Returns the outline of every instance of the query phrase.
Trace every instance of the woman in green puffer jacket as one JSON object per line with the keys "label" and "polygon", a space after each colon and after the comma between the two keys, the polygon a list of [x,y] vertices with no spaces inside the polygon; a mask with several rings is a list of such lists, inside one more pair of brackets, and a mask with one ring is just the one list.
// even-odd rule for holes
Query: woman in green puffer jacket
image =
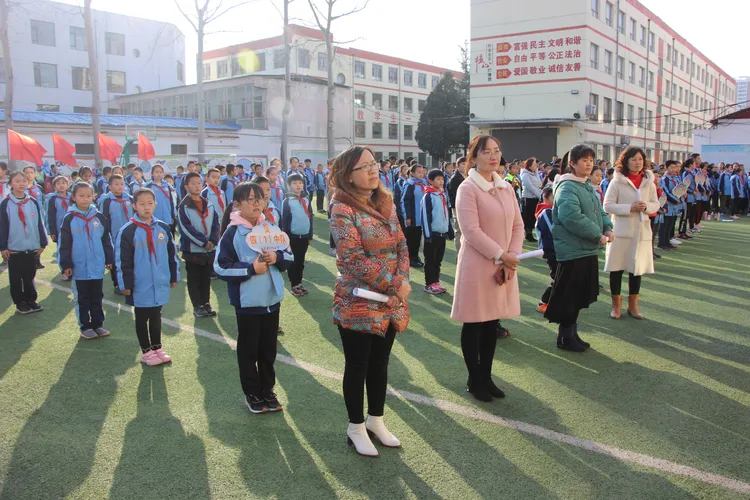
{"label": "woman in green puffer jacket", "polygon": [[595,151],[586,145],[577,145],[570,150],[568,173],[556,179],[554,190],[554,203],[552,211],[552,232],[558,265],[545,317],[551,322],[559,324],[557,343],[558,348],[578,352],[584,352],[590,345],[580,338],[577,331],[577,319],[580,310],[586,308],[597,300],[599,290],[598,279],[598,258],[599,248],[614,239],[612,222],[602,208],[595,191],[588,178],[594,165]]}

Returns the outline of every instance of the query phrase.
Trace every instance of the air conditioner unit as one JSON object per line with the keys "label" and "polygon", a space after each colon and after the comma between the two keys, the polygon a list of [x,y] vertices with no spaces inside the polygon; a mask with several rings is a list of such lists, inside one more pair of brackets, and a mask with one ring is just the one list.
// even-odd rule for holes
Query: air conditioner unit
{"label": "air conditioner unit", "polygon": [[585,110],[585,114],[588,116],[596,116],[597,114],[597,106],[593,104],[587,104]]}
{"label": "air conditioner unit", "polygon": [[620,144],[623,145],[629,145],[630,143],[630,138],[625,136],[621,136],[620,139]]}

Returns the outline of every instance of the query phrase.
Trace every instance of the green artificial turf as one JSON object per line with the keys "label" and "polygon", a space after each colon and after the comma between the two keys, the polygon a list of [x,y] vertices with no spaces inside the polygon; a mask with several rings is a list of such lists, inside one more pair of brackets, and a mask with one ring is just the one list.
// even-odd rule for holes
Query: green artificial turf
{"label": "green artificial turf", "polygon": [[[345,445],[346,416],[340,381],[277,362],[277,391],[286,408],[283,414],[250,415],[242,404],[234,350],[224,343],[165,325],[164,345],[175,361],[172,365],[150,368],[140,365],[131,312],[104,306],[111,338],[81,341],[69,294],[39,285],[42,313],[23,317],[14,314],[6,272],[0,275],[0,446],[0,499],[103,498],[393,498],[744,498],[732,490],[628,462],[389,395],[385,420],[404,445],[401,450],[382,449],[378,460],[361,458]],[[466,373],[459,345],[460,326],[449,320],[456,253],[449,243],[441,278],[450,292],[437,297],[423,293],[423,272],[412,271],[411,326],[397,338],[390,361],[389,383],[394,388],[486,411],[495,415],[647,455],[750,483],[750,344],[747,305],[750,298],[750,224],[745,220],[730,223],[706,222],[703,234],[656,262],[657,275],[644,278],[640,307],[648,320],[609,320],[608,292],[580,317],[579,332],[593,347],[585,354],[566,353],[555,348],[555,329],[534,310],[549,277],[542,260],[526,261],[519,273],[523,316],[503,323],[512,336],[499,341],[493,375],[508,397],[488,404],[476,402],[465,394]],[[305,269],[306,298],[286,297],[282,307],[279,353],[339,374],[344,370],[341,344],[330,314],[336,261],[328,255],[327,220],[316,214],[316,233]],[[235,318],[223,283],[215,281],[212,299],[218,318],[194,320],[183,282],[177,287],[163,313],[166,318],[232,339],[236,338]],[[54,247],[43,255],[47,266],[37,277],[68,287],[51,261]],[[105,298],[123,304],[106,279]]]}

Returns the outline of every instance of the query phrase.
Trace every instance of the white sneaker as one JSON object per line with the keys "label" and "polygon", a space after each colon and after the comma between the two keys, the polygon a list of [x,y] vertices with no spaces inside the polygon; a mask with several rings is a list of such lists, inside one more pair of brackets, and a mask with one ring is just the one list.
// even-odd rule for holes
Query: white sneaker
{"label": "white sneaker", "polygon": [[682,244],[682,243],[683,242],[676,238],[670,240],[670,244],[675,245],[673,246],[678,246]]}
{"label": "white sneaker", "polygon": [[400,441],[388,431],[384,424],[382,416],[377,417],[368,415],[366,422],[366,428],[371,437],[373,436],[377,438],[383,446],[391,448],[397,448],[401,446]]}
{"label": "white sneaker", "polygon": [[356,451],[359,455],[371,457],[377,457],[379,454],[371,441],[364,423],[358,424],[349,423],[347,431],[347,445],[355,447]]}

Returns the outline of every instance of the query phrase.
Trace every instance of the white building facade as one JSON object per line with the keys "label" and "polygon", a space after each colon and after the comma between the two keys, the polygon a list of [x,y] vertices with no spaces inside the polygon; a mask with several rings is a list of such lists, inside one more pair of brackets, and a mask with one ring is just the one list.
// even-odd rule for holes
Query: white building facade
{"label": "white building facade", "polygon": [[683,159],[692,152],[694,130],[710,127],[710,120],[733,110],[738,100],[735,80],[636,0],[574,0],[563,2],[552,0],[531,0],[520,3],[509,0],[471,0],[471,121],[473,132],[489,133],[501,139],[504,157],[513,159],[534,156],[547,160],[554,154],[560,156],[576,143],[587,143],[596,147],[598,158],[613,161],[628,144],[642,147],[653,161],[662,162],[669,158]]}
{"label": "white building facade", "polygon": [[[88,51],[82,7],[43,0],[26,2],[12,2],[9,14],[9,34],[14,83],[14,109],[26,110],[74,112],[91,112],[92,97],[89,73]],[[172,24],[93,10],[102,113],[114,113],[117,109],[116,98],[121,95],[185,85],[185,36]],[[5,91],[5,74],[0,79],[0,96]]]}
{"label": "white building facade", "polygon": [[744,108],[750,106],[750,103],[748,103],[748,86],[750,83],[750,76],[742,76],[737,79],[737,102],[740,107]]}
{"label": "white building facade", "polygon": [[[420,115],[429,94],[444,73],[451,70],[352,48],[338,48],[333,63],[333,72],[336,83],[350,86],[351,102],[347,110],[346,122],[355,143],[370,145],[378,159],[393,156],[399,158],[413,157],[423,164],[432,164],[432,159],[424,152],[419,150],[415,137]],[[203,57],[205,80],[217,80],[250,73],[259,74],[284,75],[284,53],[283,38],[278,36],[205,52]],[[291,73],[327,79],[329,64],[322,31],[292,25],[290,69]],[[460,77],[460,72],[453,71],[454,75]]]}

